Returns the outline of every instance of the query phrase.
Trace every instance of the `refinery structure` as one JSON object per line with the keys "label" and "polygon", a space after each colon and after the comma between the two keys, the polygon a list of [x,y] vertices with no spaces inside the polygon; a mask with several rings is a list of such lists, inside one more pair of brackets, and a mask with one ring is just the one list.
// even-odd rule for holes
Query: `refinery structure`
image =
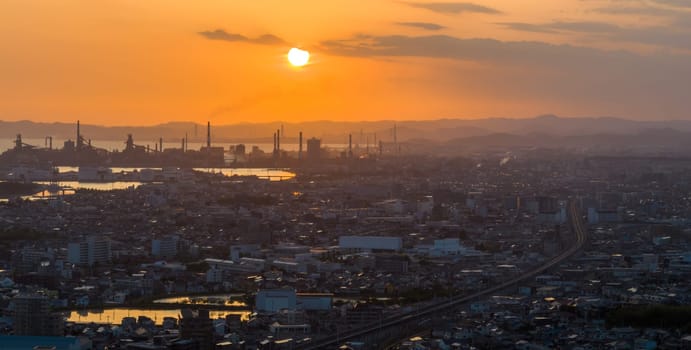
{"label": "refinery structure", "polygon": [[163,137],[159,138],[153,145],[139,145],[132,133],[125,135],[124,148],[110,150],[97,145],[81,131],[80,122],[77,120],[75,138],[64,141],[62,148],[53,147],[53,137],[45,137],[45,146],[41,147],[25,143],[21,134],[17,134],[14,147],[0,154],[0,162],[3,166],[16,167],[48,168],[52,166],[95,166],[118,167],[172,167],[195,168],[252,167],[279,167],[322,166],[326,163],[355,159],[362,161],[374,159],[386,153],[392,154],[399,153],[401,148],[396,139],[394,126],[393,144],[385,143],[380,140],[370,147],[368,138],[367,146],[353,145],[352,134],[348,134],[348,143],[339,148],[325,148],[320,138],[313,137],[303,140],[303,131],[299,132],[297,148],[292,143],[289,152],[285,147],[285,131],[282,126],[273,133],[273,147],[271,151],[266,151],[257,146],[248,147],[243,143],[229,145],[228,148],[212,145],[212,130],[211,123],[207,122],[206,142],[197,149],[190,149],[187,134],[180,138],[179,147],[164,147]]}

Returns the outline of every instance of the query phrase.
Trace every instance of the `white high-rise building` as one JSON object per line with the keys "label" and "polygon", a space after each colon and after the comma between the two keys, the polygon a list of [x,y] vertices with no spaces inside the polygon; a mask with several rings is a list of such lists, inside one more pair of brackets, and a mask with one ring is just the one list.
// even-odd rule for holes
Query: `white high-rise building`
{"label": "white high-rise building", "polygon": [[109,239],[105,238],[91,236],[80,242],[68,243],[68,261],[73,264],[79,265],[92,266],[97,263],[100,264],[105,264],[110,263],[112,257],[111,248],[111,243]]}
{"label": "white high-rise building", "polygon": [[151,252],[153,256],[157,257],[166,258],[172,258],[176,256],[178,252],[178,244],[179,238],[176,236],[167,236],[162,238],[152,239],[152,248]]}

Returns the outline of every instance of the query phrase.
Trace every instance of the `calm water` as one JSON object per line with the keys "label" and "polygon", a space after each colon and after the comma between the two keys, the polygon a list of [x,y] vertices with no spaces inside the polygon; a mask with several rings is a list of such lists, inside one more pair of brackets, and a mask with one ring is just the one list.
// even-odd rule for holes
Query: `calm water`
{"label": "calm water", "polygon": [[[267,179],[276,181],[292,179],[296,174],[284,169],[256,168],[194,168],[193,170],[201,172],[221,173],[226,176],[256,176],[261,179]],[[150,169],[156,171],[161,171],[161,168],[122,167],[115,167],[110,168],[115,177],[119,174],[130,174],[136,172],[140,172],[145,169]],[[63,166],[56,167],[60,173],[74,172],[78,172],[79,168],[77,167]],[[125,188],[130,186],[125,186],[128,182],[118,182]],[[139,184],[136,182],[129,182],[131,184]],[[119,188],[110,188],[113,189],[121,189]]]}
{"label": "calm water", "polygon": [[242,294],[223,294],[221,295],[199,296],[186,296],[158,299],[154,301],[154,303],[177,304],[204,305],[220,305],[238,307],[247,307],[247,304],[237,299],[242,298]]}
{"label": "calm water", "polygon": [[[114,309],[79,311],[71,311],[66,321],[78,323],[100,323],[121,324],[124,317],[132,317],[145,316],[155,321],[156,325],[161,325],[165,317],[179,318],[181,314],[181,308],[161,310],[153,310],[130,308],[112,308]],[[241,316],[241,320],[245,321],[249,319],[250,311],[238,311],[216,310],[210,310],[209,316],[213,319],[222,318],[232,314]]]}

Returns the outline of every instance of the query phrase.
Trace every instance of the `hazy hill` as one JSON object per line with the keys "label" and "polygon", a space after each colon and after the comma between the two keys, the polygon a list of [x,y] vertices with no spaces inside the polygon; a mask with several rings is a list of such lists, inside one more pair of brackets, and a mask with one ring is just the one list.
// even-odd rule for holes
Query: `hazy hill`
{"label": "hazy hill", "polygon": [[[313,137],[321,138],[325,143],[347,143],[349,133],[353,135],[354,144],[374,143],[378,141],[392,142],[395,124],[398,142],[415,141],[416,147],[431,148],[469,149],[493,147],[549,147],[553,146],[580,147],[601,146],[605,147],[678,146],[689,144],[691,132],[691,121],[636,121],[609,117],[587,118],[563,118],[551,115],[526,119],[493,118],[472,120],[446,119],[423,121],[380,121],[364,122],[316,121],[297,123],[245,123],[229,125],[212,125],[212,142],[234,143],[247,142],[272,142],[273,133],[282,128],[287,136],[283,138],[282,142],[296,142],[298,132],[302,131],[305,139]],[[128,134],[133,134],[136,141],[154,141],[161,137],[168,141],[179,141],[187,135],[191,142],[206,140],[206,125],[187,122],[172,122],[154,126],[126,127],[109,127],[82,123],[81,131],[86,138],[96,140],[125,140]],[[76,139],[76,123],[36,123],[28,121],[9,122],[0,120],[0,138],[14,138],[19,132],[26,138],[41,138],[52,135],[55,140]]]}

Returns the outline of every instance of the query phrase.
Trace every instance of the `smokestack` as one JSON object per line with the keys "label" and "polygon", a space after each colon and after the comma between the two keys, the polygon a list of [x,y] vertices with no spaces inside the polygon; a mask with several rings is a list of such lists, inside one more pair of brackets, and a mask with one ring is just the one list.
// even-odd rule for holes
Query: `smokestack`
{"label": "smokestack", "polygon": [[273,135],[273,152],[275,153],[277,150],[277,135],[275,132]]}
{"label": "smokestack", "polygon": [[82,144],[80,130],[80,122],[78,119],[77,124],[77,140],[76,138],[77,150],[79,150],[80,149]]}
{"label": "smokestack", "polygon": [[277,149],[280,153],[280,140],[281,134],[280,129],[277,129],[276,138],[277,141],[276,142]]}
{"label": "smokestack", "polygon": [[207,148],[210,149],[211,145],[211,129],[210,122],[207,122]]}
{"label": "smokestack", "polygon": [[161,138],[163,137],[159,138],[159,151],[162,152],[163,150],[163,138]]}
{"label": "smokestack", "polygon": [[185,138],[182,138],[181,141],[181,149],[184,153],[185,147]]}
{"label": "smokestack", "polygon": [[301,159],[302,157],[302,153],[303,147],[302,149],[303,139],[303,135],[301,130],[299,133],[299,146],[298,159]]}
{"label": "smokestack", "polygon": [[352,158],[353,154],[352,149],[352,134],[349,134],[349,152],[348,154],[349,158]]}
{"label": "smokestack", "polygon": [[400,146],[397,141],[397,126],[398,125],[394,124],[394,150],[396,154],[400,154]]}

